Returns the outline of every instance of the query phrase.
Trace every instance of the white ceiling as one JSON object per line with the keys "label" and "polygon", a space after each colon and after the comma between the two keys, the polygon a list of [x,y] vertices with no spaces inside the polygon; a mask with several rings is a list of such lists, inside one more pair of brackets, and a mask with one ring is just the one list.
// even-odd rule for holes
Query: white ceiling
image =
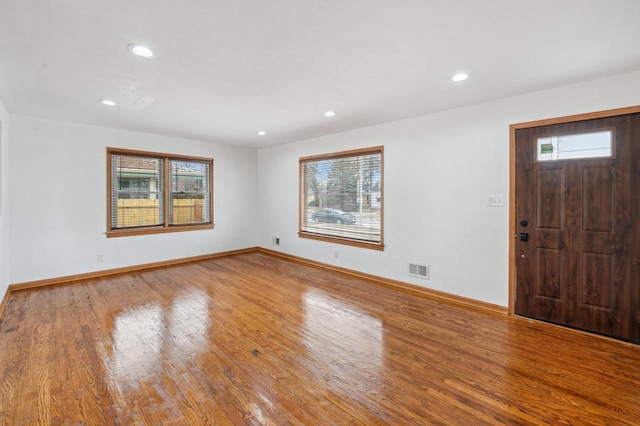
{"label": "white ceiling", "polygon": [[[640,0],[125,0],[0,0],[0,97],[9,112],[111,127],[255,147],[280,144],[537,90],[640,69]],[[132,42],[147,44],[158,54],[153,60],[131,56],[126,47]],[[471,78],[461,83],[453,83],[449,77],[463,69]],[[103,98],[115,99],[120,106],[108,108],[97,102]],[[322,115],[329,108],[338,112],[332,119]],[[256,136],[257,130],[267,131],[267,136]]]}

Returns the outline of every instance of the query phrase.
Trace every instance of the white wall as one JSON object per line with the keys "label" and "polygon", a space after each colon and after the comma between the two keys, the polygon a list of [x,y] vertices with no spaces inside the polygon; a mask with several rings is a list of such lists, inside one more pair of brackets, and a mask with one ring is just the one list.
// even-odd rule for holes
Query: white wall
{"label": "white wall", "polygon": [[[249,247],[258,245],[326,263],[370,273],[500,305],[507,305],[508,208],[486,208],[486,195],[503,194],[508,203],[509,124],[640,104],[640,72],[638,72],[539,92],[256,151],[223,144],[144,134],[13,115],[9,134],[7,111],[0,102],[1,140],[0,295],[6,291],[5,285]],[[214,191],[216,229],[212,230],[106,239],[106,146],[208,157],[215,158]],[[298,238],[298,157],[378,145],[385,145],[385,250],[381,252]],[[406,275],[407,260],[431,265],[431,279],[426,282]],[[271,236],[281,237],[281,247],[271,246]],[[97,263],[96,254],[104,255],[104,263]],[[332,258],[336,248],[340,257]]]}
{"label": "white wall", "polygon": [[8,259],[9,247],[9,234],[8,193],[9,189],[8,185],[9,165],[8,155],[9,147],[9,141],[8,137],[9,127],[9,115],[5,106],[0,99],[0,300],[5,295],[9,282],[9,263]]}
{"label": "white wall", "polygon": [[[263,207],[258,226],[260,246],[326,263],[427,287],[504,306],[508,305],[509,124],[636,105],[640,105],[640,71],[619,76],[557,88],[357,130],[260,150],[258,154],[258,183],[259,205]],[[385,248],[383,252],[298,238],[298,157],[378,145],[385,146],[385,219],[384,224]],[[408,277],[407,261],[430,264],[432,278],[428,281]],[[505,208],[486,207],[486,195],[505,195]],[[271,236],[281,237],[281,247],[271,246]],[[333,259],[333,250],[338,250],[339,258]]]}
{"label": "white wall", "polygon": [[[17,283],[225,251],[256,246],[256,150],[222,144],[174,138],[12,115],[9,183],[11,190],[9,197],[9,212],[11,219],[9,242],[10,282]],[[106,239],[106,150],[107,146],[214,158],[214,229],[210,230],[112,238]],[[97,263],[97,254],[103,254],[104,263]]]}

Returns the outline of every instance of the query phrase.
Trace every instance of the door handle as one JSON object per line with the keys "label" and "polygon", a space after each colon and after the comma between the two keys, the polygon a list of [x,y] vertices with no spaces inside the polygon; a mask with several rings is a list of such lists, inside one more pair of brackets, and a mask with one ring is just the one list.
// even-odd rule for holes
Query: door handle
{"label": "door handle", "polygon": [[522,232],[519,235],[520,242],[521,241],[528,241],[528,233]]}

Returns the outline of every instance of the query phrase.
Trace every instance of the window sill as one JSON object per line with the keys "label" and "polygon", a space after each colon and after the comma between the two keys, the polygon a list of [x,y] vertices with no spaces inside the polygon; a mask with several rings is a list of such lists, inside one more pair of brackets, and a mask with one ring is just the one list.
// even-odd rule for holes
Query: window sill
{"label": "window sill", "polygon": [[297,235],[301,238],[311,239],[319,241],[329,242],[339,244],[352,246],[375,250],[382,251],[384,250],[384,245],[381,241],[380,243],[374,242],[369,242],[350,239],[331,236],[310,233],[299,231]]}
{"label": "window sill", "polygon": [[214,224],[206,224],[204,225],[176,226],[168,227],[133,228],[129,229],[123,229],[107,231],[106,234],[107,238],[154,234],[166,233],[181,232],[201,230],[214,229]]}

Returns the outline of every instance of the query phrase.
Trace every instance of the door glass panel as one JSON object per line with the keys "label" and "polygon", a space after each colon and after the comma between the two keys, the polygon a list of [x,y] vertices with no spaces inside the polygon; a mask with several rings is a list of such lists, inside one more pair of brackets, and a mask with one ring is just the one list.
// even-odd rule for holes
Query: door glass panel
{"label": "door glass panel", "polygon": [[608,131],[574,134],[546,137],[537,139],[537,161],[545,161],[592,158],[612,157],[612,131]]}

